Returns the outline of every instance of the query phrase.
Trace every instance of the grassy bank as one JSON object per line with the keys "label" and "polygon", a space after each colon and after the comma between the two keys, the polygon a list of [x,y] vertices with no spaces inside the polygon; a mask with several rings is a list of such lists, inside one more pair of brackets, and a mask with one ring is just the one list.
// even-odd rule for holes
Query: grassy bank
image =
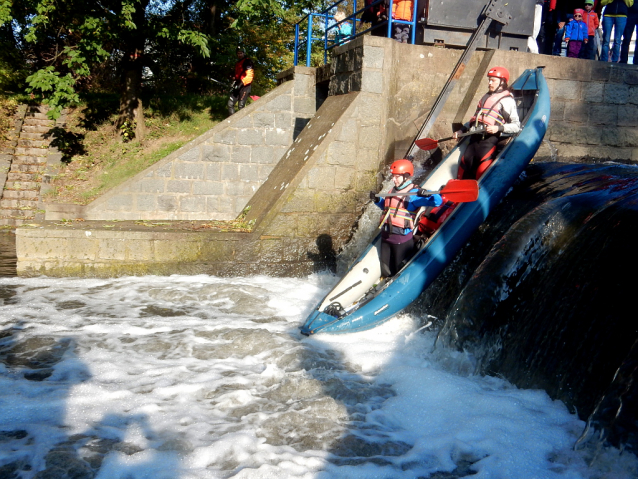
{"label": "grassy bank", "polygon": [[18,106],[18,101],[15,97],[0,94],[0,150],[9,146],[8,142],[7,133],[9,130],[13,128],[14,116]]}
{"label": "grassy bank", "polygon": [[102,194],[155,163],[188,142],[210,129],[226,116],[225,107],[226,97],[189,95],[174,97],[165,96],[148,99],[144,110],[147,135],[143,140],[135,139],[126,142],[114,126],[118,109],[118,98],[114,96],[98,96],[87,98],[84,104],[69,110],[66,130],[60,134],[57,146],[63,152],[65,165],[53,182],[53,191],[45,197],[45,202],[87,204]]}

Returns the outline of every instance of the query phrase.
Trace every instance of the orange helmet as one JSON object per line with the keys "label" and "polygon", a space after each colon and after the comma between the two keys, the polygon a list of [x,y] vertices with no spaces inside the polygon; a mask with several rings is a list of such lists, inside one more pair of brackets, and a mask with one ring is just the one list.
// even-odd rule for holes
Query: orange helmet
{"label": "orange helmet", "polygon": [[498,67],[493,67],[488,71],[487,76],[488,77],[494,77],[505,80],[508,84],[510,76],[509,72],[506,68],[497,66]]}
{"label": "orange helmet", "polygon": [[394,175],[408,175],[412,176],[414,173],[414,168],[412,162],[406,159],[400,159],[395,161],[394,161],[390,167],[391,173]]}

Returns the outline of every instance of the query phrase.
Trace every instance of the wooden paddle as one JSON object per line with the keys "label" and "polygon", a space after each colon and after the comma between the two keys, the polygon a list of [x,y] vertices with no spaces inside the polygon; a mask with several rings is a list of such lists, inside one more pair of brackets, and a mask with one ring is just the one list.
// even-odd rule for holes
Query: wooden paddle
{"label": "wooden paddle", "polygon": [[[429,138],[423,138],[415,141],[416,146],[423,150],[427,151],[434,149],[438,147],[439,142],[449,141],[450,140],[455,139],[454,135],[453,137],[442,138],[438,140],[433,139]],[[483,128],[475,130],[466,132],[466,133],[459,134],[456,138],[463,138],[461,137],[469,136],[475,134],[480,134],[486,131]]]}
{"label": "wooden paddle", "polygon": [[[472,202],[478,200],[479,191],[478,182],[475,180],[465,180],[451,179],[440,191],[427,191],[427,195],[439,194],[445,197],[448,201],[457,202]],[[416,196],[416,192],[407,192],[403,193],[382,193],[375,195],[381,198],[391,196],[399,197],[400,196]]]}

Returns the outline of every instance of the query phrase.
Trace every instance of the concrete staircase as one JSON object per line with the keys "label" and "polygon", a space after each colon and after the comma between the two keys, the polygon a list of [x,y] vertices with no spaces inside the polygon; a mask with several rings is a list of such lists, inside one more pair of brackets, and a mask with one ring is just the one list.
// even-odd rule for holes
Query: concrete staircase
{"label": "concrete staircase", "polygon": [[[18,226],[30,221],[44,219],[44,213],[41,203],[42,187],[50,157],[49,146],[53,137],[48,132],[56,125],[56,121],[48,119],[46,113],[49,107],[43,106],[31,106],[20,109],[17,115],[15,133],[16,139],[11,157],[11,162],[6,178],[0,201],[0,225],[9,226]],[[59,161],[59,154],[55,159]]]}

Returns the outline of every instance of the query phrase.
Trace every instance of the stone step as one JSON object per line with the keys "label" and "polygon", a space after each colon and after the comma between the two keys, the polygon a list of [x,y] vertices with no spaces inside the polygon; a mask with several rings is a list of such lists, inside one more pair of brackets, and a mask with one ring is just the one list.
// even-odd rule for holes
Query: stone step
{"label": "stone step", "polygon": [[17,147],[14,154],[24,156],[34,156],[38,157],[45,156],[48,154],[47,148],[27,148]]}
{"label": "stone step", "polygon": [[10,171],[7,174],[7,181],[18,182],[37,182],[41,174],[38,172],[31,173],[27,172],[16,172]]}
{"label": "stone step", "polygon": [[9,209],[16,210],[33,210],[37,208],[38,204],[38,200],[31,200],[17,199],[19,200],[11,199],[0,199],[0,211]]}
{"label": "stone step", "polygon": [[24,219],[33,219],[35,215],[35,210],[6,209],[0,209],[0,218]]}
{"label": "stone step", "polygon": [[5,190],[16,190],[20,191],[29,190],[39,190],[41,183],[33,181],[7,181],[5,185]]}
{"label": "stone step", "polygon": [[56,122],[55,121],[48,118],[46,114],[47,113],[30,113],[28,111],[24,119],[25,122],[46,122],[50,124],[54,124]]}
{"label": "stone step", "polygon": [[41,133],[43,134],[48,132],[52,129],[48,126],[34,125],[28,125],[24,124],[22,128],[23,133],[24,132]]}
{"label": "stone step", "polygon": [[33,140],[41,140],[45,139],[42,133],[35,132],[23,131],[20,135],[20,139]]}
{"label": "stone step", "polygon": [[12,165],[42,165],[47,163],[47,156],[37,156],[19,155],[15,155]]}
{"label": "stone step", "polygon": [[21,137],[18,140],[18,148],[48,148],[51,141],[50,139],[25,139]]}
{"label": "stone step", "polygon": [[10,173],[41,173],[42,168],[41,164],[24,164],[14,161],[11,165]]}
{"label": "stone step", "polygon": [[14,227],[20,226],[26,223],[30,223],[33,219],[33,218],[20,219],[14,218],[7,218],[0,216],[0,226],[16,226]]}
{"label": "stone step", "polygon": [[39,192],[36,190],[11,190],[5,189],[3,192],[3,199],[20,199],[37,200],[39,197]]}
{"label": "stone step", "polygon": [[46,114],[50,109],[51,108],[47,105],[31,105],[27,107],[26,112],[29,113],[42,113]]}

